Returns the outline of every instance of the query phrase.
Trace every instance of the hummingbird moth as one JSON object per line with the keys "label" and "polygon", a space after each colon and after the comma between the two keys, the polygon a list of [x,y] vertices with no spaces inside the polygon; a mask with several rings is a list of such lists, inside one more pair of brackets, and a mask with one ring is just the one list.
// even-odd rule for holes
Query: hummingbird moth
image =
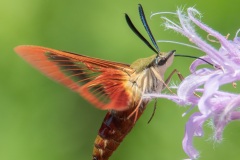
{"label": "hummingbird moth", "polygon": [[97,108],[108,111],[102,123],[95,141],[92,158],[94,160],[108,160],[111,155],[116,149],[124,138],[131,130],[134,127],[135,123],[142,114],[146,107],[150,99],[143,99],[143,95],[147,93],[159,93],[166,87],[166,83],[164,81],[164,74],[168,67],[172,64],[174,56],[175,50],[165,53],[160,51],[153,36],[146,20],[142,6],[139,3],[139,12],[141,20],[154,46],[154,47],[143,37],[135,27],[126,13],[125,16],[127,23],[134,33],[151,49],[157,53],[147,58],[138,59],[130,65],[122,63],[109,61],[78,54],[37,46],[27,46],[29,45],[17,46],[15,49],[16,53],[44,74],[54,80],[66,86],[72,90],[78,93],[91,103]]}

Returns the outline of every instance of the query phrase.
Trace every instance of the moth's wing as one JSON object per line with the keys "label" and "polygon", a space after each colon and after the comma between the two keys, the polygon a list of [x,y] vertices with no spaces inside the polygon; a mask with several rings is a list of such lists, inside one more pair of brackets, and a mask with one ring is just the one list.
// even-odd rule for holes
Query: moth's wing
{"label": "moth's wing", "polygon": [[19,46],[14,49],[20,56],[39,70],[46,75],[51,78],[58,82],[63,84],[73,90],[81,94],[87,100],[98,108],[103,109],[123,110],[127,109],[129,104],[131,103],[132,97],[131,85],[129,85],[129,75],[133,73],[133,69],[128,65],[126,64],[108,61],[68,52],[51,49],[38,46]]}

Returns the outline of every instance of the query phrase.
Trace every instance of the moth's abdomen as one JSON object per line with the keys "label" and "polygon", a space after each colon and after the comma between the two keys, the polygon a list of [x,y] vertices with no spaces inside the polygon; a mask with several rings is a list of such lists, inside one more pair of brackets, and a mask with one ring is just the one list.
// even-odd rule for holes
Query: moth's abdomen
{"label": "moth's abdomen", "polygon": [[[131,130],[135,124],[135,115],[134,115],[128,119],[127,118],[132,112],[133,111],[135,107],[134,107],[130,110],[129,110],[118,112],[108,112],[105,117],[103,122],[100,128],[97,136],[94,143],[93,155],[92,160],[108,160],[109,158],[112,154],[117,148],[120,144],[124,138]],[[137,120],[142,114],[146,106],[147,102],[142,102],[139,108],[139,110],[137,116]]]}

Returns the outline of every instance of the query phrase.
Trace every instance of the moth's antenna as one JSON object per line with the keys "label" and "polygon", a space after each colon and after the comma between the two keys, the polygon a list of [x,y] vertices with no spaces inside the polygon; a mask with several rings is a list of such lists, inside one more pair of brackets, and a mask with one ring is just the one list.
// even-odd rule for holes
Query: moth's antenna
{"label": "moth's antenna", "polygon": [[145,29],[147,32],[150,38],[158,53],[160,52],[160,50],[158,46],[152,33],[149,27],[146,19],[145,16],[143,9],[140,3],[138,6],[140,17]]}
{"label": "moth's antenna", "polygon": [[146,39],[136,28],[133,24],[129,16],[125,13],[125,18],[128,25],[131,29],[144,43],[152,50],[156,53],[158,53],[158,51],[152,47],[152,46]]}

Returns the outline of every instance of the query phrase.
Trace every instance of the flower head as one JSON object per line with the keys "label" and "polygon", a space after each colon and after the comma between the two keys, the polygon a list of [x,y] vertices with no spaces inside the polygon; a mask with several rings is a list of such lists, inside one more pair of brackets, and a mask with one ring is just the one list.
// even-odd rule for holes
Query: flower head
{"label": "flower head", "polygon": [[[201,65],[206,63],[200,59],[195,60],[190,67],[191,74],[185,78],[177,88],[177,95],[156,94],[146,95],[146,96],[167,98],[181,105],[186,105],[197,106],[199,111],[192,114],[185,126],[185,135],[182,142],[183,148],[187,155],[192,159],[197,159],[199,155],[198,151],[193,147],[192,140],[194,136],[203,136],[203,130],[202,128],[205,121],[210,119],[213,123],[214,133],[214,140],[218,141],[222,141],[222,133],[225,127],[229,122],[240,119],[240,113],[239,109],[240,103],[240,95],[222,90],[220,87],[225,84],[233,84],[240,79],[240,37],[238,37],[238,32],[233,40],[228,40],[228,38],[204,24],[199,19],[202,15],[194,8],[187,8],[187,15],[181,10],[177,10],[176,14],[180,23],[175,23],[167,18],[163,17],[167,29],[171,29],[182,34],[182,35],[186,37],[200,50],[206,55],[200,57],[215,66],[207,68]],[[215,38],[220,43],[220,48],[215,48],[201,38],[197,33],[195,28],[197,26],[208,34]]]}

